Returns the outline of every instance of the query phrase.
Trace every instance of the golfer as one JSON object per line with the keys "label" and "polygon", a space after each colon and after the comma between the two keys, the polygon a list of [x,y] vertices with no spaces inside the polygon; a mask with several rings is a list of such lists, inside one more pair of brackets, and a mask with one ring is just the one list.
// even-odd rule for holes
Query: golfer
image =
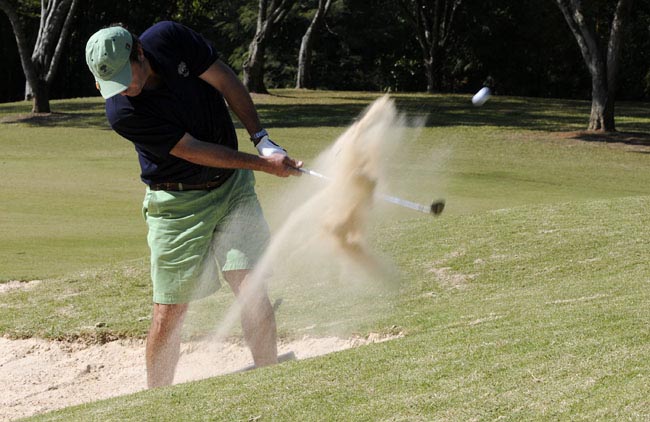
{"label": "golfer", "polygon": [[[179,355],[182,324],[189,302],[210,295],[219,288],[219,270],[237,297],[253,297],[244,304],[241,314],[242,330],[257,367],[277,363],[276,327],[273,309],[264,286],[253,292],[246,291],[247,277],[269,241],[269,230],[254,190],[254,169],[282,177],[298,175],[302,163],[287,156],[285,150],[272,142],[261,124],[250,95],[231,69],[221,61],[213,45],[193,30],[177,23],[165,21],[155,24],[138,37],[119,25],[103,29],[91,36],[86,45],[86,61],[106,102],[106,114],[112,129],[135,145],[141,168],[141,179],[147,186],[142,210],[148,227],[148,243],[151,253],[151,274],[153,285],[153,314],[146,345],[147,384],[150,388],[171,384]],[[239,152],[237,139],[229,108],[233,111],[248,132],[260,155]],[[206,275],[214,275],[205,283]]]}

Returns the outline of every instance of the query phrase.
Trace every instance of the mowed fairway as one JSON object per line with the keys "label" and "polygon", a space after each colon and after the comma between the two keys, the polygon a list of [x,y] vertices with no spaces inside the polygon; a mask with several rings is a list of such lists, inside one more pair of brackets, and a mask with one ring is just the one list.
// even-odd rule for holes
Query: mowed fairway
{"label": "mowed fairway", "polygon": [[[576,132],[587,126],[589,102],[494,97],[479,109],[471,106],[469,95],[395,95],[399,110],[427,122],[420,131],[416,128],[390,163],[389,192],[422,203],[444,196],[448,205],[440,219],[381,206],[386,212],[370,224],[373,245],[397,264],[404,277],[395,303],[388,308],[367,300],[359,305],[365,312],[349,330],[360,334],[402,332],[404,337],[318,358],[125,396],[38,416],[32,420],[237,420],[472,421],[571,420],[650,420],[650,227],[650,112],[646,104],[617,105],[618,136],[597,138]],[[106,128],[99,99],[53,101],[53,109],[61,112],[44,119],[21,120],[14,117],[29,110],[28,104],[0,104],[0,281],[44,279],[31,289],[0,293],[0,333],[9,337],[81,338],[102,341],[118,337],[143,337],[147,331],[150,300],[144,223],[139,213],[142,191],[134,149]],[[255,99],[274,139],[308,164],[333,141],[378,94],[281,90]],[[258,191],[264,206],[275,207],[289,181],[258,174]],[[286,306],[278,314],[282,337],[300,336],[305,310]],[[311,334],[326,332],[328,309],[318,309],[321,324]],[[283,217],[270,214],[271,226],[278,227]],[[294,294],[306,300],[311,292],[299,289]],[[219,292],[217,304],[230,300],[227,293]]]}
{"label": "mowed fairway", "polygon": [[[0,124],[0,143],[2,150],[0,165],[2,176],[0,183],[0,208],[2,215],[0,253],[0,280],[30,280],[59,275],[144,256],[146,252],[141,221],[137,219],[143,191],[138,184],[138,164],[134,148],[114,136],[107,126],[101,103],[86,100],[52,105],[60,114],[21,122]],[[18,110],[3,104],[0,108],[0,117]],[[21,111],[28,111],[30,107],[23,102]]]}

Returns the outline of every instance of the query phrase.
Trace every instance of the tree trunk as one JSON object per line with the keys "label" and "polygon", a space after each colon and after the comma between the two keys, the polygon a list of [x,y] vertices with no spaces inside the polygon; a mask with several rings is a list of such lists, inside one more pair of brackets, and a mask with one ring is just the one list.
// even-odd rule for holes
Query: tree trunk
{"label": "tree trunk", "polygon": [[424,61],[425,70],[427,82],[427,88],[426,92],[432,94],[436,92],[435,79],[436,79],[434,67],[431,59],[427,57]]}
{"label": "tree trunk", "polygon": [[243,83],[250,93],[268,93],[264,83],[264,79],[265,51],[268,40],[273,30],[284,18],[295,2],[295,0],[263,0],[259,0],[257,24],[256,33],[249,47],[249,54],[243,65]]}
{"label": "tree trunk", "polygon": [[311,67],[312,48],[313,20],[302,38],[298,59],[298,65],[296,81],[296,89],[312,88]]}
{"label": "tree trunk", "polygon": [[331,5],[331,0],[319,0],[318,7],[312,20],[303,37],[302,37],[298,60],[298,69],[296,81],[296,88],[313,88],[313,83],[311,73],[312,58],[314,33],[316,31],[323,25],[324,19]]}
{"label": "tree trunk", "polygon": [[25,91],[26,99],[30,94],[33,101],[33,113],[50,113],[49,94],[49,86],[55,73],[68,34],[70,29],[79,0],[41,0],[40,24],[37,38],[31,53],[28,44],[29,37],[24,26],[24,17],[19,15],[16,3],[10,0],[0,0],[0,9],[6,13],[12,26],[16,40],[23,70],[26,81]]}
{"label": "tree trunk", "polygon": [[28,80],[25,81],[24,100],[27,101],[31,101],[33,98],[33,91],[30,84]]}
{"label": "tree trunk", "polygon": [[[613,113],[608,110],[609,103],[606,84],[602,79],[594,78],[592,80],[592,102],[590,118],[588,128],[591,131],[597,131],[601,130],[606,131],[614,131],[615,129]],[[611,116],[611,121],[606,118],[607,115]]]}
{"label": "tree trunk", "polygon": [[264,81],[264,56],[266,45],[266,41],[264,38],[256,36],[249,47],[249,54],[248,59],[244,62],[243,69],[244,73],[243,82],[249,92],[268,94],[268,91],[265,86]]}
{"label": "tree trunk", "polygon": [[49,91],[49,84],[45,80],[39,79],[34,86],[36,87],[33,91],[33,104],[32,113],[51,113]]}
{"label": "tree trunk", "polygon": [[[622,33],[628,22],[631,10],[632,0],[618,0],[615,14],[612,20],[608,42],[606,50],[599,46],[595,28],[589,25],[584,16],[580,0],[555,0],[572,32],[577,42],[584,60],[592,79],[592,104],[589,122],[587,129],[591,131],[615,131],[615,103],[618,69],[621,46]],[[606,56],[603,56],[603,51],[606,51]]]}
{"label": "tree trunk", "polygon": [[434,93],[442,90],[442,62],[444,58],[448,40],[452,30],[452,25],[456,11],[463,0],[399,0],[398,2],[404,13],[413,25],[415,37],[421,48],[427,83],[427,93]]}

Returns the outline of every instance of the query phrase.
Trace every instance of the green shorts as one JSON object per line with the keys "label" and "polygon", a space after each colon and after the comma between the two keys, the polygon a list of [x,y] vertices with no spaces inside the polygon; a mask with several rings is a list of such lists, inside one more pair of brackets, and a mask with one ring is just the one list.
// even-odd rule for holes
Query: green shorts
{"label": "green shorts", "polygon": [[270,239],[269,230],[254,189],[255,179],[252,170],[238,170],[220,187],[210,191],[153,191],[147,188],[143,204],[143,213],[149,230],[147,239],[151,252],[151,276],[153,283],[153,302],[161,304],[171,304],[186,303],[212,294],[220,287],[219,272],[223,271],[252,269],[263,253]]}

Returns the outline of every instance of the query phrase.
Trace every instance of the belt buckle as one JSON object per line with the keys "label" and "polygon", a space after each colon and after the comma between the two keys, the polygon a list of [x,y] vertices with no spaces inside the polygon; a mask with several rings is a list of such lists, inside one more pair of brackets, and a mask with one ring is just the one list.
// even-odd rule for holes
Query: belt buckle
{"label": "belt buckle", "polygon": [[206,186],[208,190],[211,190],[220,187],[222,183],[222,177],[220,174],[213,179],[206,183]]}

